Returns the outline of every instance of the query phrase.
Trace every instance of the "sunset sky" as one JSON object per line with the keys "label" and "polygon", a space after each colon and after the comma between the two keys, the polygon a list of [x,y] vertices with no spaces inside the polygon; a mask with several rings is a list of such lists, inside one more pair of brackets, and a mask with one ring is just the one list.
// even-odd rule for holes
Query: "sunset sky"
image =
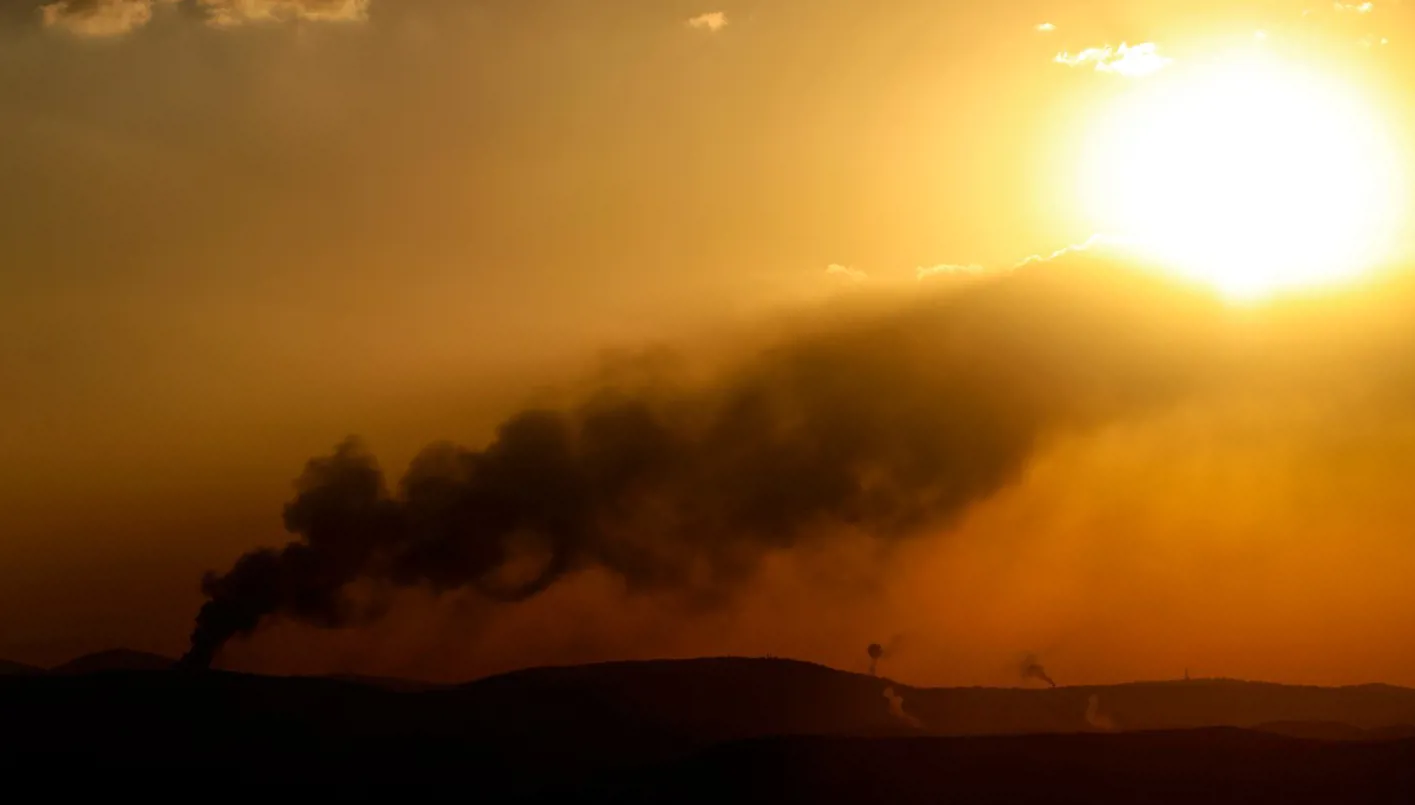
{"label": "sunset sky", "polygon": [[[863,671],[870,641],[893,645],[880,670],[916,684],[1018,684],[1018,658],[1038,655],[1061,684],[1202,675],[1320,683],[1415,682],[1415,496],[1415,190],[1415,2],[1327,3],[1292,0],[10,0],[0,1],[0,658],[44,664],[115,645],[182,654],[209,570],[224,572],[245,551],[290,540],[280,515],[306,462],[358,434],[394,488],[422,446],[447,438],[477,451],[527,405],[573,410],[588,388],[612,387],[693,434],[659,486],[609,495],[616,523],[541,594],[493,605],[474,586],[434,592],[428,578],[358,577],[379,613],[333,629],[283,610],[226,646],[221,665],[269,672],[353,671],[455,680],[536,663],[711,654],[779,654]],[[748,456],[766,432],[714,430],[740,390],[784,397],[819,454],[845,458],[858,498],[789,519],[804,535],[692,556],[734,577],[706,601],[661,580],[637,588],[639,539],[692,551],[776,521],[738,483],[797,489],[803,481]],[[603,380],[622,359],[665,346],[672,388]],[[847,448],[825,449],[843,422],[860,427]],[[826,377],[776,373],[817,358]],[[949,484],[914,479],[919,467],[943,468]]]}

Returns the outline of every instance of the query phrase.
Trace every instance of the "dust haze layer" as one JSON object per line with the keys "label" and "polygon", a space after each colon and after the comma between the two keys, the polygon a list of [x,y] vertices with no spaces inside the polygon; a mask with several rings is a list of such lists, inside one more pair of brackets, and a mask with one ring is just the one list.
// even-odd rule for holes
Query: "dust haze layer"
{"label": "dust haze layer", "polygon": [[[625,370],[560,407],[527,409],[508,418],[481,450],[436,443],[422,452],[393,491],[370,453],[355,439],[310,462],[284,515],[292,543],[246,554],[227,573],[209,575],[187,663],[206,667],[230,637],[250,633],[274,615],[332,628],[379,615],[379,606],[346,594],[354,582],[445,591],[471,588],[492,601],[518,601],[537,595],[570,571],[598,566],[622,577],[630,590],[673,590],[710,603],[750,577],[760,556],[852,532],[888,543],[946,525],[971,503],[986,498],[1015,478],[1038,443],[1060,428],[1081,427],[1174,399],[1215,371],[1222,307],[1206,295],[1107,262],[1089,261],[1078,266],[1038,265],[995,280],[832,313],[775,338],[706,380],[681,380],[661,359]],[[1209,362],[1203,368],[1192,359],[1199,346]]]}

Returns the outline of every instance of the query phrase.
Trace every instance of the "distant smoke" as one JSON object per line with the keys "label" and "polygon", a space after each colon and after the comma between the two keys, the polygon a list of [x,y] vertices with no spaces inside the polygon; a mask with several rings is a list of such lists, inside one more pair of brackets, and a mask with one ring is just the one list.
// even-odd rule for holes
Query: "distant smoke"
{"label": "distant smoke", "polygon": [[481,450],[436,443],[417,456],[395,491],[390,489],[374,457],[353,438],[308,464],[283,515],[293,542],[247,553],[225,574],[208,574],[187,665],[205,668],[230,637],[251,633],[273,615],[333,628],[377,615],[355,606],[347,592],[353,582],[444,591],[474,589],[491,601],[519,601],[536,595],[573,571],[597,566],[621,576],[630,590],[698,590],[720,595],[751,574],[762,555],[852,532],[888,542],[940,528],[1017,477],[1041,438],[1059,428],[1100,422],[1173,397],[1192,385],[1193,339],[1175,350],[1180,332],[1199,320],[1170,286],[1112,269],[1093,276],[1043,263],[957,292],[939,292],[890,309],[834,310],[830,322],[795,329],[706,383],[673,383],[656,370],[603,385],[571,405],[524,410],[506,420]]}
{"label": "distant smoke", "polygon": [[890,713],[895,717],[917,729],[924,729],[923,723],[916,717],[906,712],[903,708],[903,697],[897,693],[893,687],[886,687],[883,692],[884,697],[888,700]]}
{"label": "distant smoke", "polygon": [[1057,685],[1040,663],[1038,659],[1034,657],[1029,657],[1023,661],[1021,669],[1021,675],[1024,680],[1038,680],[1044,682],[1054,689]]}
{"label": "distant smoke", "polygon": [[905,636],[897,634],[891,638],[887,644],[872,643],[867,648],[867,653],[870,659],[869,672],[872,676],[877,675],[879,661],[894,656],[900,649]]}
{"label": "distant smoke", "polygon": [[1118,727],[1114,720],[1110,717],[1100,713],[1100,702],[1098,694],[1093,694],[1089,697],[1085,717],[1086,723],[1095,729],[1105,731],[1115,731]]}

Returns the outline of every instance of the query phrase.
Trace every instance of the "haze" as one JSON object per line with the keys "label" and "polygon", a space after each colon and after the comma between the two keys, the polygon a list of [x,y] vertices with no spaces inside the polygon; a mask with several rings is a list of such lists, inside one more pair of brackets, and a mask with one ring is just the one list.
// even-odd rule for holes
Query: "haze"
{"label": "haze", "polygon": [[[1397,3],[964,1],[392,0],[16,0],[0,8],[0,658],[46,664],[111,645],[183,654],[208,570],[225,573],[244,552],[289,541],[280,515],[305,464],[357,433],[393,488],[424,445],[446,438],[479,450],[527,405],[568,410],[607,387],[647,401],[665,423],[719,416],[723,398],[775,373],[775,355],[824,354],[829,382],[782,380],[788,401],[811,414],[817,387],[873,436],[815,454],[856,460],[857,499],[791,511],[765,549],[707,555],[708,581],[671,585],[595,542],[573,545],[565,572],[525,601],[493,602],[477,584],[351,568],[354,597],[376,603],[356,619],[279,604],[222,649],[223,667],[276,672],[352,671],[455,680],[533,664],[633,657],[770,654],[865,670],[864,645],[895,640],[889,674],[917,684],[1016,684],[1020,658],[1038,655],[1064,684],[1204,674],[1308,683],[1415,682],[1415,649],[1402,634],[1415,612],[1409,480],[1415,461],[1407,163],[1415,156],[1415,10]],[[620,530],[676,556],[691,511],[743,539],[777,517],[698,507],[758,499],[698,486],[697,459],[781,492],[768,502],[786,512],[801,476],[771,475],[686,426],[685,456]],[[1256,138],[1231,137],[1186,98],[1225,65],[1257,63],[1284,101]],[[903,483],[920,455],[961,479],[940,499],[934,477]],[[1157,170],[1158,187],[1128,169],[1172,156],[1186,169]],[[639,499],[617,488],[585,510],[597,516]],[[891,480],[887,505],[864,493],[881,466]],[[1209,150],[1160,127],[1194,125]],[[1114,121],[1147,120],[1138,140]]]}

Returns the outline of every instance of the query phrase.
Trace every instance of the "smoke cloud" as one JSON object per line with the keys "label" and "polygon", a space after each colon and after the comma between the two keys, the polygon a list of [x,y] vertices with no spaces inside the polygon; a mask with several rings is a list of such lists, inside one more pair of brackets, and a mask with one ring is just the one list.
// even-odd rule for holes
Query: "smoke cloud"
{"label": "smoke cloud", "polygon": [[878,662],[884,655],[884,649],[880,644],[872,643],[867,647],[867,653],[870,659],[869,672],[871,676],[877,675],[877,666]]}
{"label": "smoke cloud", "polygon": [[872,642],[867,648],[867,653],[870,658],[869,672],[872,676],[877,675],[878,662],[895,654],[899,649],[902,639],[902,635],[895,635],[887,645]]}
{"label": "smoke cloud", "polygon": [[[434,591],[475,590],[491,601],[512,602],[535,596],[576,570],[602,567],[621,577],[630,591],[679,590],[711,601],[750,576],[761,556],[855,533],[888,545],[948,524],[969,506],[1012,482],[1048,434],[1103,421],[1172,399],[1196,382],[1192,332],[1175,348],[1176,335],[1213,324],[1214,300],[1114,266],[1087,263],[1085,270],[1041,263],[993,282],[915,298],[907,304],[863,305],[796,326],[704,381],[679,381],[656,368],[619,375],[562,405],[527,409],[508,418],[481,450],[436,443],[416,458],[396,489],[390,488],[374,457],[353,438],[307,465],[283,519],[294,539],[283,548],[257,550],[242,557],[224,574],[209,574],[187,663],[206,667],[229,638],[251,633],[273,615],[333,628],[379,614],[347,594],[354,581]],[[1143,303],[1158,293],[1164,306]]]}
{"label": "smoke cloud", "polygon": [[1093,694],[1089,697],[1085,717],[1086,723],[1094,729],[1110,732],[1118,729],[1116,722],[1109,716],[1100,713],[1100,702],[1098,694]]}
{"label": "smoke cloud", "polygon": [[1021,669],[1021,675],[1024,680],[1035,680],[1043,682],[1053,688],[1057,687],[1056,683],[1051,677],[1040,662],[1036,657],[1029,657],[1023,661]]}
{"label": "smoke cloud", "polygon": [[923,723],[915,716],[905,711],[903,707],[903,697],[895,691],[894,687],[886,687],[883,692],[884,697],[888,700],[891,715],[916,729],[924,729]]}

